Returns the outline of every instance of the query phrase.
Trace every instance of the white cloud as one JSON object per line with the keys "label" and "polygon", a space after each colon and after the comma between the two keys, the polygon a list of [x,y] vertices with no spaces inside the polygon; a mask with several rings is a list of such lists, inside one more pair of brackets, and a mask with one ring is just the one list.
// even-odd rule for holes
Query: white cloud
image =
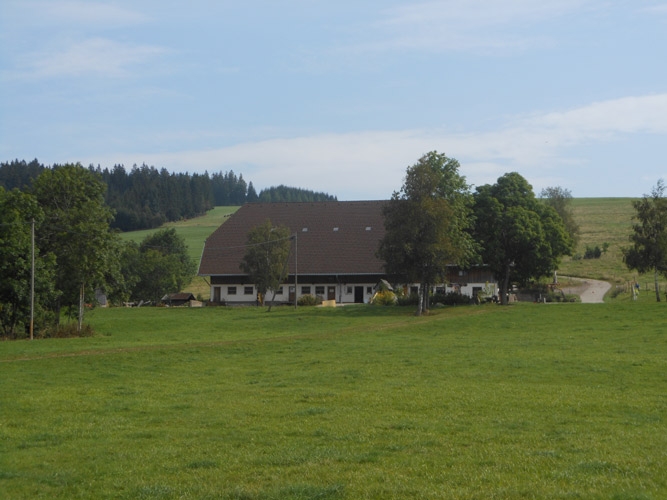
{"label": "white cloud", "polygon": [[117,42],[103,38],[91,38],[60,49],[25,56],[17,73],[21,77],[53,77],[92,76],[120,77],[129,75],[131,68],[144,63],[165,52],[163,48],[147,45],[135,45]]}
{"label": "white cloud", "polygon": [[[588,159],[575,157],[570,148],[604,143],[634,134],[645,133],[667,135],[667,93],[649,96],[629,97],[591,104],[580,108],[518,119],[493,132],[452,134],[442,130],[369,131],[343,134],[326,134],[304,137],[262,140],[218,149],[142,155],[120,155],[102,163],[109,166],[121,162],[127,166],[142,162],[173,171],[226,171],[232,169],[253,181],[257,189],[282,184],[303,187],[339,195],[341,199],[384,199],[400,188],[406,168],[428,151],[436,150],[458,159],[469,182],[478,185],[494,182],[501,175],[509,171],[518,171],[524,175],[530,173],[536,189],[552,184],[564,168],[581,168]],[[97,164],[101,159],[95,158],[89,161]]]}
{"label": "white cloud", "polygon": [[527,47],[537,44],[545,44],[546,40],[519,34],[527,25],[567,14],[579,10],[591,4],[596,0],[546,0],[538,2],[531,0],[509,0],[502,2],[494,0],[442,0],[403,5],[385,10],[382,19],[375,23],[374,28],[378,32],[376,41],[366,45],[366,48],[383,49],[421,49],[437,51],[445,50],[490,49],[513,47]]}
{"label": "white cloud", "polygon": [[146,16],[137,11],[118,6],[117,4],[88,1],[66,0],[26,2],[21,4],[25,12],[32,20],[42,24],[56,25],[60,27],[70,25],[79,25],[86,28],[120,26],[142,23],[147,20]]}

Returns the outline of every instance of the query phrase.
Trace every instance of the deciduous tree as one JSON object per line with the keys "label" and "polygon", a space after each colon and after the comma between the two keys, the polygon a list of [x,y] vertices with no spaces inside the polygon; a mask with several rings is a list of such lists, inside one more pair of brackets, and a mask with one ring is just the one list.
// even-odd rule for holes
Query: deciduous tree
{"label": "deciduous tree", "polygon": [[482,247],[483,262],[489,265],[500,285],[501,303],[506,304],[510,282],[526,283],[530,279],[551,275],[557,268],[561,256],[571,254],[573,245],[560,217],[553,208],[537,201],[529,183],[519,173],[509,173],[500,177],[495,185],[478,186],[475,195],[475,237]]}
{"label": "deciduous tree", "polygon": [[[18,336],[20,330],[29,330],[31,302],[32,245],[31,226],[33,219],[38,226],[45,217],[34,196],[15,190],[7,192],[0,186],[0,326],[5,336],[12,338]],[[37,318],[45,318],[44,306],[54,299],[55,293],[53,285],[55,262],[53,255],[43,255],[38,247],[34,246],[35,256],[35,310]],[[44,326],[37,323],[37,328]]]}
{"label": "deciduous tree", "polygon": [[546,204],[550,206],[559,214],[563,221],[566,230],[575,248],[577,244],[580,236],[580,227],[574,219],[573,211],[571,206],[572,198],[571,191],[560,186],[544,188],[540,193],[540,197]]}
{"label": "deciduous tree", "polygon": [[420,283],[420,298],[417,315],[429,310],[429,292],[431,285],[444,278],[448,264],[465,264],[475,253],[475,244],[467,230],[472,222],[470,207],[470,191],[464,177],[459,174],[459,162],[433,150],[407,169],[405,180],[400,192],[395,192],[384,210],[386,234],[379,247],[378,254],[385,262],[385,268],[388,274],[402,276],[408,282]]}
{"label": "deciduous tree", "polygon": [[80,326],[83,313],[81,296],[93,297],[95,289],[105,287],[105,279],[118,256],[115,251],[117,235],[110,230],[110,223],[113,218],[112,210],[104,203],[105,185],[97,175],[79,165],[69,164],[44,170],[33,184],[33,191],[45,215],[44,219],[38,230],[38,246],[44,251],[54,253],[56,260],[56,272],[55,285],[60,295],[53,307],[59,316],[61,306],[68,307],[71,313],[78,304]]}
{"label": "deciduous tree", "polygon": [[[160,230],[146,237],[139,246],[139,253],[136,265],[138,277],[132,296],[135,300],[148,300],[157,302],[166,294],[179,292],[191,281],[196,271],[196,265],[189,256],[184,238],[178,234],[174,228]],[[132,257],[131,249],[127,249],[126,256]]]}
{"label": "deciduous tree", "polygon": [[655,284],[656,301],[660,302],[660,296],[658,282],[659,273],[667,273],[667,199],[664,195],[665,187],[663,180],[659,180],[650,195],[644,195],[641,200],[633,201],[633,206],[636,212],[634,219],[637,221],[632,225],[633,231],[629,238],[632,243],[631,247],[623,249],[624,261],[628,268],[642,273],[653,272]]}
{"label": "deciduous tree", "polygon": [[243,271],[249,275],[250,279],[255,285],[259,293],[264,297],[269,290],[274,293],[269,305],[270,312],[276,292],[285,276],[287,268],[287,260],[289,256],[291,245],[290,230],[284,226],[274,226],[268,219],[266,222],[253,228],[248,232],[247,241],[247,249],[240,266]]}

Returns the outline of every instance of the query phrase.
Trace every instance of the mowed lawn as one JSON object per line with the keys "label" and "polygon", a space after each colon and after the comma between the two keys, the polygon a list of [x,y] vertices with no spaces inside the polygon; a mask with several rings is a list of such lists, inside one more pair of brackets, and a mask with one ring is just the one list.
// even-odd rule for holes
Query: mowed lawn
{"label": "mowed lawn", "polygon": [[87,316],[98,332],[93,338],[0,342],[0,497],[7,499],[39,498],[216,499],[412,499],[416,498],[501,499],[529,498],[596,499],[667,499],[667,332],[664,306],[644,297],[636,303],[487,306],[436,309],[429,317],[414,318],[411,309],[353,306],[334,309],[280,307],[269,313],[257,308],[143,309],[96,310]]}

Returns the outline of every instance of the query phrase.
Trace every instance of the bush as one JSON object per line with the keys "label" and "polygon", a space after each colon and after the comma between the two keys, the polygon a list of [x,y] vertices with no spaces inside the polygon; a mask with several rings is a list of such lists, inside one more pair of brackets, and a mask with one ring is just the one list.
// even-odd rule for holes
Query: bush
{"label": "bush", "polygon": [[84,324],[80,332],[78,330],[78,324],[74,322],[70,322],[45,328],[36,333],[34,337],[41,338],[64,338],[87,337],[92,337],[94,334],[94,330],[90,325]]}
{"label": "bush", "polygon": [[371,305],[386,306],[393,305],[397,304],[397,299],[396,295],[392,292],[388,290],[384,290],[379,292],[375,295],[371,301]]}
{"label": "bush", "polygon": [[430,300],[431,305],[439,304],[446,305],[468,305],[471,301],[470,297],[457,292],[448,292],[446,293],[438,293],[432,296]]}
{"label": "bush", "polygon": [[399,306],[417,306],[419,303],[419,295],[415,293],[410,294],[401,296],[397,298],[397,302]]}
{"label": "bush", "polygon": [[303,295],[298,299],[297,304],[300,306],[314,306],[322,304],[322,298],[320,297],[315,296],[311,295]]}
{"label": "bush", "polygon": [[604,254],[605,254],[610,246],[608,242],[604,242],[601,249],[599,245],[592,247],[587,246],[583,258],[586,259],[596,259],[600,258]]}
{"label": "bush", "polygon": [[562,292],[549,291],[549,292],[545,294],[545,301],[549,303],[550,302],[580,302],[581,300],[579,296],[575,294],[565,294]]}

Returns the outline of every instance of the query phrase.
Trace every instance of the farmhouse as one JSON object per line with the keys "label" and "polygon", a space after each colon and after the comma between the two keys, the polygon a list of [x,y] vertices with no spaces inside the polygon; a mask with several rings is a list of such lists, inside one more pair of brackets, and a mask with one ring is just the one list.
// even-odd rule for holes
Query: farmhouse
{"label": "farmhouse", "polygon": [[382,263],[375,255],[380,240],[385,234],[382,213],[383,201],[361,201],[357,202],[257,203],[244,205],[213,233],[206,241],[199,268],[199,275],[210,277],[212,301],[230,303],[255,302],[257,290],[239,267],[246,250],[247,231],[269,219],[274,224],[288,227],[293,237],[285,284],[276,294],[276,302],[291,302],[303,295],[319,295],[325,300],[335,300],[339,303],[363,303],[369,300],[378,281],[385,276]]}
{"label": "farmhouse", "polygon": [[[247,234],[250,229],[269,220],[274,224],[288,227],[292,236],[292,249],[287,263],[287,278],[276,294],[276,303],[290,303],[304,295],[313,295],[340,303],[365,303],[369,301],[382,278],[394,284],[401,281],[386,275],[382,262],[375,254],[385,233],[382,210],[387,201],[349,201],[345,202],[279,203],[254,203],[244,205],[214,232],[206,241],[200,263],[199,275],[210,279],[212,302],[231,304],[256,303],[258,291],[239,265],[246,251]],[[459,291],[471,296],[484,286],[484,281],[476,282],[483,277],[452,267],[447,283],[438,288],[444,291]]]}

